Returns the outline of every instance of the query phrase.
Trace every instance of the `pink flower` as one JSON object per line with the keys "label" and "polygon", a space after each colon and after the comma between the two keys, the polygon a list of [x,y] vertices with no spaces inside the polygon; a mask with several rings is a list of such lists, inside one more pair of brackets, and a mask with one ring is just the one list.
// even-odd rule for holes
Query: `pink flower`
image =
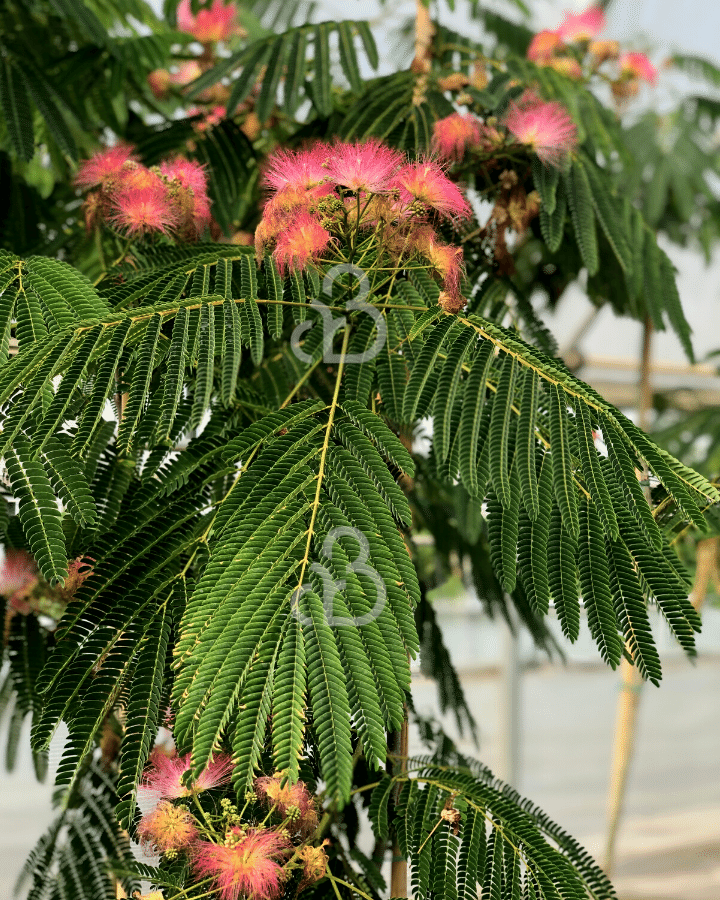
{"label": "pink flower", "polygon": [[151,171],[144,166],[133,162],[128,162],[120,174],[118,189],[125,192],[139,191],[145,189],[154,189],[162,192],[165,189],[163,183],[156,171]]}
{"label": "pink flower", "polygon": [[194,194],[201,195],[207,193],[207,177],[205,171],[205,166],[199,163],[181,158],[178,158],[170,162],[163,162],[160,166],[160,173],[169,181],[177,181],[182,187],[192,190]]}
{"label": "pink flower", "polygon": [[4,559],[0,567],[0,595],[6,597],[12,608],[24,615],[30,613],[30,606],[25,600],[38,583],[37,568],[36,562],[30,553],[21,549],[5,548]]}
{"label": "pink flower", "polygon": [[200,9],[196,17],[192,13],[190,0],[181,0],[177,8],[177,24],[178,30],[191,34],[199,43],[213,43],[226,40],[238,31],[237,18],[238,11],[236,5],[232,2],[226,5],[222,0],[214,0],[209,8]]}
{"label": "pink flower", "polygon": [[226,846],[203,841],[196,844],[193,866],[199,877],[212,877],[222,900],[237,900],[241,895],[248,900],[273,900],[282,893],[285,874],[279,862],[292,851],[292,845],[287,837],[273,831],[262,829],[249,829],[245,832],[234,826],[226,837]]}
{"label": "pink flower", "polygon": [[[180,64],[177,71],[169,75],[169,83],[184,87],[202,75],[202,70],[196,60],[189,60]],[[202,15],[202,10],[198,15]]]}
{"label": "pink flower", "polygon": [[606,25],[605,14],[601,8],[592,6],[580,14],[565,13],[564,20],[556,31],[563,42],[575,42],[592,40]]}
{"label": "pink flower", "polygon": [[150,72],[147,77],[148,83],[155,97],[161,99],[166,96],[171,82],[171,77],[170,72],[166,69],[157,69]]}
{"label": "pink flower", "polygon": [[577,145],[577,133],[575,125],[564,107],[559,102],[545,102],[530,92],[526,92],[517,104],[512,102],[504,123],[519,143],[530,146],[545,164],[559,166],[566,155]]}
{"label": "pink flower", "polygon": [[255,789],[258,796],[268,807],[274,806],[279,815],[284,819],[289,816],[292,818],[294,811],[297,810],[292,823],[298,831],[305,835],[312,833],[318,825],[318,819],[314,799],[303,782],[299,781],[295,784],[290,784],[288,780],[282,786],[282,773],[277,772],[272,776],[263,776],[255,780]]}
{"label": "pink flower", "polygon": [[445,174],[442,168],[434,161],[428,159],[405,165],[393,179],[392,186],[399,190],[401,203],[409,205],[416,201],[434,210],[442,216],[448,218],[468,218],[471,214],[471,208],[459,189]]}
{"label": "pink flower", "polygon": [[144,775],[143,786],[149,790],[159,794],[161,798],[175,799],[200,793],[229,782],[233,767],[231,758],[226,754],[221,754],[207,766],[196,781],[189,787],[182,783],[182,776],[191,769],[191,754],[169,758],[159,750],[154,750],[150,758],[150,766]]}
{"label": "pink flower", "polygon": [[169,194],[179,222],[183,227],[188,239],[197,238],[211,222],[210,201],[207,195],[207,178],[204,166],[196,162],[178,158],[171,162],[161,164],[160,169],[162,176],[169,184]]}
{"label": "pink flower", "polygon": [[177,807],[167,801],[161,801],[153,811],[142,817],[138,827],[138,833],[142,844],[150,847],[157,852],[164,853],[170,850],[178,850],[187,847],[197,839],[198,835],[193,818],[185,807]]}
{"label": "pink flower", "polygon": [[464,115],[453,113],[435,123],[433,133],[433,148],[441,157],[451,160],[460,161],[468,148],[477,147],[480,142],[480,127],[477,119],[470,114]]}
{"label": "pink flower", "polygon": [[364,191],[376,193],[386,189],[392,176],[400,167],[403,161],[403,154],[374,139],[363,142],[334,144],[330,149],[326,165],[330,178],[338,184],[353,191]]}
{"label": "pink flower", "polygon": [[558,31],[544,30],[534,35],[528,48],[527,55],[528,59],[537,63],[543,64],[563,45],[563,41],[558,32]]}
{"label": "pink flower", "polygon": [[460,293],[460,283],[463,270],[463,249],[439,242],[432,228],[425,227],[416,230],[413,243],[418,252],[425,256],[443,280],[443,290],[455,304],[458,309],[464,305],[464,301]]}
{"label": "pink flower", "polygon": [[89,557],[78,557],[68,563],[68,575],[65,580],[65,584],[62,590],[62,594],[65,599],[71,598],[88,578],[93,575],[93,569],[92,564],[95,560]]}
{"label": "pink flower", "polygon": [[161,184],[137,188],[131,186],[120,190],[113,200],[114,213],[109,217],[115,225],[125,230],[131,236],[142,236],[155,230],[165,234],[176,225],[176,217],[169,199],[166,187]]}
{"label": "pink flower", "polygon": [[588,51],[592,57],[595,65],[599,65],[606,60],[619,58],[619,43],[614,40],[600,40],[589,43]]}
{"label": "pink flower", "polygon": [[290,269],[296,270],[305,268],[309,262],[314,261],[329,245],[331,238],[330,234],[317,220],[307,213],[301,213],[284,229],[279,234],[273,256],[278,266],[280,273],[284,275]]}
{"label": "pink flower", "polygon": [[621,71],[623,75],[628,75],[642,79],[653,85],[657,83],[658,72],[645,54],[637,52],[632,52],[621,55],[619,61]]}
{"label": "pink flower", "polygon": [[112,147],[94,154],[90,159],[81,163],[75,182],[79,187],[92,187],[100,185],[104,186],[118,177],[122,172],[125,166],[129,161],[136,160],[132,146],[121,144]]}
{"label": "pink flower", "polygon": [[263,176],[263,183],[272,190],[279,191],[288,187],[306,189],[320,184],[328,179],[328,173],[326,165],[328,154],[328,148],[323,145],[317,145],[313,148],[297,151],[279,149],[269,156]]}

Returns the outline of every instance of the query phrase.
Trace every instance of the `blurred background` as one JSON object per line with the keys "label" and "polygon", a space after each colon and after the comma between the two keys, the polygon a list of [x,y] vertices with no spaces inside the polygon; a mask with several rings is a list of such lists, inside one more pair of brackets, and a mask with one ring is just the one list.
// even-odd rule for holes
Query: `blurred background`
{"label": "blurred background", "polygon": [[[601,663],[584,624],[579,642],[568,649],[557,627],[556,634],[566,659],[540,653],[525,632],[513,637],[503,619],[489,619],[459,567],[432,598],[478,730],[478,745],[450,719],[443,723],[464,751],[478,756],[589,848],[601,863],[606,861],[610,775],[614,746],[627,737],[617,719],[618,697],[633,688]],[[645,687],[639,694],[639,714],[612,870],[620,900],[715,900],[720,897],[720,620],[716,548],[709,547],[704,564],[704,630],[698,641],[698,660],[691,664],[673,643],[662,621],[654,622],[665,673],[661,688]],[[689,366],[679,341],[671,331],[653,336],[648,371],[655,399],[649,422],[686,461],[712,467],[720,421],[720,379],[714,354],[720,346],[720,262],[711,237],[698,229],[693,237],[677,233],[663,244],[679,271],[680,296],[692,330],[697,363]],[[642,324],[616,317],[608,304],[599,310],[571,286],[554,309],[537,308],[558,340],[561,353],[578,375],[631,415],[636,415]],[[720,3],[714,0],[612,0],[607,6],[608,25],[604,35],[646,52],[658,67],[675,53],[701,56],[720,67]],[[50,770],[45,785],[35,781],[26,733],[12,774],[0,765],[0,897],[10,897],[22,862],[51,818],[52,774],[60,755],[60,740],[50,751]],[[414,2],[323,1],[314,5],[314,19],[365,18],[371,20],[385,70],[398,67],[403,56],[411,60]],[[663,67],[658,88],[643,88],[629,115],[675,110],[697,92],[697,81],[687,67]],[[517,0],[482,0],[481,6],[536,30],[556,27],[565,11],[580,12],[588,4],[571,0],[526,0],[528,19]],[[481,39],[484,27],[465,0],[433,4],[442,24]],[[417,670],[414,685],[417,712],[430,715],[437,711],[437,688]],[[684,445],[683,424],[689,416],[706,417],[706,436]],[[711,121],[703,150],[715,155],[720,139]],[[706,76],[702,91],[710,104],[720,93]],[[417,732],[411,736],[411,752],[422,750]],[[669,128],[670,139],[677,139],[678,129]]]}

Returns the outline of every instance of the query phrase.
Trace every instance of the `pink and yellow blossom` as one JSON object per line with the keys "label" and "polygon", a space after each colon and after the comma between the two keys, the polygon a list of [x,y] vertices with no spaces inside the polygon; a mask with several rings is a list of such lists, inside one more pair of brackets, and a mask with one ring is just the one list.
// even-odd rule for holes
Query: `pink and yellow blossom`
{"label": "pink and yellow blossom", "polygon": [[165,185],[160,184],[137,188],[131,186],[121,189],[113,199],[113,212],[109,218],[116,226],[126,231],[129,236],[143,236],[151,232],[157,231],[166,234],[176,225],[176,215],[172,208]]}
{"label": "pink and yellow blossom", "polygon": [[255,780],[255,789],[258,796],[268,807],[274,806],[281,818],[294,817],[293,821],[296,829],[304,834],[309,834],[317,828],[318,820],[314,799],[302,781],[292,784],[287,779],[283,785],[283,777],[281,773],[276,773],[272,776],[263,776]]}
{"label": "pink and yellow blossom", "polygon": [[326,161],[322,165],[327,168],[327,173],[332,182],[354,191],[363,191],[374,193],[386,190],[391,178],[400,167],[403,161],[403,156],[400,152],[389,147],[377,140],[373,139],[362,142],[350,143],[337,143],[329,148]]}
{"label": "pink and yellow blossom", "polygon": [[545,102],[529,91],[516,103],[512,103],[505,119],[506,127],[519,143],[530,146],[541,160],[546,164],[559,166],[568,153],[574,149],[577,143],[577,132],[575,124],[565,108],[556,101]]}
{"label": "pink and yellow blossom", "polygon": [[292,852],[292,845],[287,837],[274,831],[263,829],[249,829],[245,832],[235,826],[229,831],[225,845],[201,841],[195,845],[193,868],[200,878],[213,878],[221,900],[238,900],[241,896],[247,900],[274,900],[283,892],[285,873],[281,864],[285,857]]}
{"label": "pink and yellow blossom", "polygon": [[297,151],[279,149],[269,156],[266,165],[262,180],[265,186],[276,192],[288,188],[307,189],[318,185],[328,180],[328,173],[325,165],[328,154],[326,145],[317,145],[313,148]]}
{"label": "pink and yellow blossom", "polygon": [[175,806],[170,802],[163,800],[149,813],[142,817],[138,827],[138,833],[142,844],[151,848],[156,852],[165,853],[170,850],[178,850],[188,848],[198,837],[198,832],[193,818],[187,809],[181,806]]}
{"label": "pink and yellow blossom", "polygon": [[599,40],[590,42],[588,47],[588,51],[592,58],[595,66],[599,65],[607,60],[613,59],[617,59],[619,55],[620,47],[619,43],[614,40]]}
{"label": "pink and yellow blossom", "polygon": [[413,238],[413,247],[428,260],[443,281],[443,290],[459,309],[466,302],[461,298],[460,285],[463,272],[463,248],[445,244],[439,241],[432,228],[426,226],[415,231]]}
{"label": "pink and yellow blossom", "polygon": [[123,144],[118,145],[96,153],[89,159],[81,163],[75,182],[79,187],[86,187],[105,186],[119,178],[128,163],[137,159],[132,146]]}
{"label": "pink and yellow blossom", "polygon": [[564,43],[571,43],[591,40],[606,26],[606,16],[600,7],[592,6],[580,14],[565,13],[563,21],[557,30],[558,35]]}
{"label": "pink and yellow blossom", "polygon": [[480,124],[474,116],[469,114],[464,115],[454,113],[434,123],[432,146],[440,157],[459,162],[464,156],[467,149],[478,146],[480,142]]}
{"label": "pink and yellow blossom", "polygon": [[198,11],[197,15],[193,15],[190,0],[181,0],[177,8],[177,24],[178,30],[191,34],[199,43],[214,43],[226,40],[240,30],[237,23],[238,9],[234,2],[226,3],[221,0],[214,0],[209,8],[205,7]]}
{"label": "pink and yellow blossom", "polygon": [[166,69],[159,68],[152,71],[148,74],[147,81],[155,97],[162,99],[167,95],[171,82],[171,73]]}
{"label": "pink and yellow blossom", "polygon": [[197,237],[211,222],[210,201],[207,195],[207,177],[204,165],[181,158],[177,158],[173,161],[161,163],[160,168],[161,177],[168,183],[170,196],[181,224],[185,225],[185,230],[193,228]]}
{"label": "pink and yellow blossom", "polygon": [[581,80],[583,77],[583,71],[579,62],[575,59],[571,57],[552,57],[546,63],[547,66],[573,80]]}
{"label": "pink and yellow blossom", "polygon": [[170,74],[169,79],[170,83],[176,85],[183,87],[200,77],[202,70],[199,64],[196,60],[188,60],[179,64],[176,72]]}
{"label": "pink and yellow blossom", "polygon": [[15,611],[25,615],[29,613],[31,608],[26,599],[38,584],[37,564],[31,554],[22,549],[6,548],[3,561],[0,567],[0,595],[4,596]]}
{"label": "pink and yellow blossom", "polygon": [[540,64],[545,64],[563,45],[563,41],[557,30],[542,30],[534,35],[527,50],[527,58],[530,60]]}
{"label": "pink and yellow blossom", "polygon": [[658,71],[645,54],[638,52],[631,52],[620,55],[619,62],[621,73],[626,76],[635,77],[644,80],[652,85],[657,84]]}
{"label": "pink and yellow blossom", "polygon": [[429,158],[418,162],[406,164],[393,179],[392,186],[398,188],[401,204],[408,206],[415,202],[435,211],[441,216],[449,219],[470,217],[471,208],[459,189],[447,176],[439,164]]}
{"label": "pink and yellow blossom", "polygon": [[185,785],[183,777],[191,768],[191,754],[169,758],[159,750],[154,750],[150,758],[150,765],[144,776],[143,784],[145,788],[159,794],[161,798],[174,799],[193,795],[229,783],[233,767],[231,758],[226,754],[221,754],[206,767],[195,782]]}
{"label": "pink and yellow blossom", "polygon": [[279,271],[283,276],[290,270],[304,269],[310,263],[315,261],[329,246],[331,239],[331,235],[314,217],[307,213],[301,213],[285,228],[279,234],[273,255]]}

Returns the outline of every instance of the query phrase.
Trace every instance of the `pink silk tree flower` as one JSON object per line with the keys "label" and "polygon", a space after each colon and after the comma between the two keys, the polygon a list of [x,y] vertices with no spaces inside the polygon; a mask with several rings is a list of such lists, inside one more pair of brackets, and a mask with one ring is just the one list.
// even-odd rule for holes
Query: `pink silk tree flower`
{"label": "pink silk tree flower", "polygon": [[226,40],[240,30],[237,22],[238,10],[236,4],[232,2],[226,5],[222,0],[214,0],[209,8],[203,8],[198,11],[197,15],[193,15],[190,0],[182,0],[177,8],[177,24],[178,30],[191,34],[199,43],[214,43]]}
{"label": "pink silk tree flower", "polygon": [[144,166],[131,161],[124,168],[121,173],[117,187],[119,191],[124,192],[137,191],[150,188],[158,190],[162,192],[164,188],[163,182],[156,171],[151,171]]}
{"label": "pink silk tree flower", "polygon": [[191,82],[200,77],[202,70],[196,60],[189,60],[180,64],[176,72],[170,74],[169,79],[170,83],[176,85],[183,87],[187,85]]}
{"label": "pink silk tree flower", "polygon": [[458,113],[454,113],[438,121],[434,124],[432,144],[434,150],[443,158],[454,161],[461,161],[467,149],[478,146],[480,142],[480,129],[478,120],[471,114],[462,115]]}
{"label": "pink silk tree flower", "polygon": [[147,77],[147,81],[155,97],[159,99],[166,97],[171,83],[171,73],[166,69],[159,68],[150,72]]}
{"label": "pink silk tree flower", "polygon": [[221,754],[209,764],[196,781],[187,786],[183,782],[183,777],[191,768],[191,753],[182,756],[168,757],[159,750],[154,750],[150,758],[150,765],[144,774],[143,787],[160,795],[161,798],[176,799],[193,795],[226,784],[230,781],[233,766],[232,761],[228,754]]}
{"label": "pink silk tree flower", "polygon": [[152,232],[168,233],[176,224],[176,216],[169,199],[166,187],[161,183],[158,185],[138,188],[130,187],[120,190],[113,200],[114,213],[109,218],[116,226],[126,231],[129,237],[141,237]]}
{"label": "pink silk tree flower", "polygon": [[178,208],[178,216],[183,221],[190,219],[190,225],[199,235],[211,222],[210,201],[207,195],[207,177],[204,165],[180,157],[170,162],[161,163],[160,170],[162,177],[167,181],[171,198],[175,200]]}
{"label": "pink silk tree flower", "polygon": [[551,30],[542,30],[533,36],[527,51],[527,58],[539,64],[543,64],[552,57],[557,50],[563,46],[563,41],[558,32]]}
{"label": "pink silk tree flower", "polygon": [[198,838],[198,832],[191,814],[185,807],[175,806],[167,801],[161,801],[151,812],[142,817],[138,827],[138,833],[142,844],[159,853],[187,848]]}
{"label": "pink silk tree flower", "polygon": [[564,19],[557,32],[563,42],[569,43],[592,40],[606,26],[606,18],[603,10],[599,7],[592,6],[580,14],[565,13]]}
{"label": "pink silk tree flower", "polygon": [[315,261],[328,246],[331,240],[331,235],[317,220],[307,213],[302,213],[285,228],[279,234],[273,256],[281,274],[285,275],[287,271],[292,270],[304,269],[311,261]]}
{"label": "pink silk tree flower", "polygon": [[438,213],[442,217],[450,219],[459,218],[468,218],[471,214],[471,208],[459,189],[446,175],[439,164],[431,160],[425,160],[405,165],[393,179],[392,186],[398,189],[401,203],[406,206],[418,202]]}
{"label": "pink silk tree flower", "polygon": [[37,565],[32,555],[23,549],[6,548],[3,561],[0,567],[0,595],[6,597],[11,607],[17,612],[26,615],[30,612],[31,608],[26,599],[38,583]]}
{"label": "pink silk tree flower", "polygon": [[572,151],[577,143],[577,132],[576,127],[566,109],[557,101],[545,102],[529,92],[521,97],[519,103],[511,103],[505,122],[507,128],[519,143],[530,146],[545,165],[559,166],[568,153]]}
{"label": "pink silk tree flower", "polygon": [[205,166],[199,163],[181,158],[176,158],[174,161],[160,163],[160,173],[168,180],[174,180],[178,182],[184,187],[190,189],[196,194],[205,194],[207,190],[207,176],[205,170]]}
{"label": "pink silk tree flower", "polygon": [[74,184],[84,188],[99,186],[104,186],[120,177],[126,164],[137,159],[133,152],[134,148],[129,145],[119,144],[113,147],[100,151],[81,164]]}
{"label": "pink silk tree flower", "polygon": [[213,878],[221,900],[238,900],[241,896],[247,900],[273,900],[281,895],[283,891],[285,876],[281,861],[292,852],[293,847],[288,838],[274,831],[263,829],[249,829],[245,832],[234,826],[227,835],[225,846],[203,841],[195,844],[193,866],[197,876]]}
{"label": "pink silk tree flower", "polygon": [[463,271],[463,253],[462,248],[444,244],[438,240],[432,228],[424,227],[416,230],[413,244],[414,248],[429,261],[437,273],[443,280],[443,292],[454,305],[456,311],[464,306],[465,302],[460,292],[460,284]]}
{"label": "pink silk tree flower", "polygon": [[275,773],[272,777],[268,776],[259,777],[255,782],[255,790],[259,799],[268,807],[274,806],[279,815],[283,818],[294,816],[292,824],[298,831],[305,835],[312,833],[318,825],[318,819],[314,799],[307,787],[301,780],[292,785],[287,780],[283,786],[281,773]]}
{"label": "pink silk tree flower", "polygon": [[377,193],[387,189],[391,178],[403,163],[403,154],[383,144],[377,140],[372,139],[364,142],[348,143],[338,143],[330,147],[325,165],[330,179],[337,184],[354,191],[365,191],[371,193]]}
{"label": "pink silk tree flower", "polygon": [[645,54],[637,52],[630,52],[620,56],[619,60],[620,70],[623,75],[629,75],[646,81],[654,86],[657,83],[658,71]]}
{"label": "pink silk tree flower", "polygon": [[599,65],[606,60],[617,59],[619,55],[620,47],[618,42],[614,40],[600,40],[598,41],[593,41],[589,44],[588,51],[591,55],[595,65]]}
{"label": "pink silk tree flower", "polygon": [[297,151],[278,149],[268,157],[262,181],[265,186],[277,192],[286,188],[307,189],[314,187],[328,180],[328,173],[326,162],[330,149],[324,145],[317,145],[309,149]]}

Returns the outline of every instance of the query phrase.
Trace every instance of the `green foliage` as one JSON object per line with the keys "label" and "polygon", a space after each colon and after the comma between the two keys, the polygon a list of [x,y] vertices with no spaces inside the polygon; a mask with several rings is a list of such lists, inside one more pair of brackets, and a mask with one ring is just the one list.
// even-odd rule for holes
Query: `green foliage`
{"label": "green foliage", "polygon": [[489,770],[453,752],[409,761],[407,774],[383,778],[373,792],[369,810],[377,836],[386,836],[391,821],[398,835],[401,852],[410,858],[410,875],[415,896],[475,897],[480,895],[505,900],[531,896],[614,899],[615,894],[606,876],[582,848],[539,810],[493,776]]}
{"label": "green foliage", "polygon": [[[294,10],[262,2],[247,8],[248,39],[240,38],[193,83],[190,92],[223,91],[228,116],[202,131],[150,96],[145,77],[185,40],[137,0],[39,2],[29,18],[14,0],[1,14],[0,104],[4,115],[0,163],[13,179],[0,236],[17,254],[0,249],[0,448],[16,513],[2,518],[7,546],[27,548],[38,562],[40,588],[64,608],[56,629],[43,631],[34,615],[9,617],[8,668],[0,699],[11,711],[7,762],[15,758],[22,722],[30,716],[37,771],[62,722],[70,733],[58,771],[62,811],[27,863],[32,898],[114,897],[111,869],[135,889],[129,871],[181,892],[184,874],[133,864],[124,828],[136,833],[138,784],[169,706],[179,753],[190,753],[194,778],[223,750],[233,758],[233,789],[242,802],[258,773],[278,769],[292,782],[321,783],[326,827],[349,838],[363,796],[378,843],[374,857],[333,855],[329,866],[374,898],[384,889],[379,867],[392,835],[410,864],[413,897],[614,899],[611,886],[586,853],[554,823],[420,721],[439,744],[434,756],[396,768],[387,743],[412,710],[410,664],[419,654],[421,671],[438,682],[440,706],[474,737],[475,726],[429,597],[445,573],[457,566],[489,612],[522,622],[546,651],[554,649],[546,624],[552,604],[567,640],[578,639],[582,605],[601,658],[614,669],[625,651],[645,678],[657,683],[662,675],[647,608],[654,603],[689,656],[700,624],[670,539],[689,524],[701,529],[720,501],[716,486],[665,451],[565,367],[530,299],[542,288],[553,301],[584,269],[592,301],[677,332],[690,359],[693,353],[669,258],[657,243],[656,227],[672,217],[688,222],[679,191],[703,192],[696,179],[659,162],[656,186],[633,180],[632,146],[643,139],[643,124],[626,131],[588,91],[522,58],[530,32],[491,12],[475,9],[504,58],[483,89],[467,83],[467,105],[486,120],[501,117],[524,83],[568,106],[578,126],[580,145],[563,170],[547,168],[519,144],[504,159],[520,197],[537,190],[541,208],[512,254],[503,255],[499,235],[473,221],[446,228],[445,240],[464,247],[466,312],[451,314],[430,269],[411,261],[373,282],[368,297],[384,327],[345,303],[349,282],[337,281],[329,305],[345,321],[329,347],[318,307],[326,264],[281,276],[274,259],[233,243],[168,244],[163,238],[119,247],[112,266],[69,219],[77,216],[69,163],[106,129],[133,143],[148,166],[182,150],[207,165],[216,224],[228,235],[257,223],[261,156],[280,142],[377,136],[417,157],[431,149],[434,124],[455,110],[444,77],[488,59],[473,41],[439,26],[429,72],[406,71],[364,79],[364,62],[378,66],[377,50],[366,22],[295,22]],[[500,197],[495,169],[475,157],[454,170],[480,193]],[[5,239],[5,223],[34,203],[44,210],[43,250],[39,228]],[[44,196],[28,180],[41,152],[48,152],[54,186]],[[33,41],[57,28],[54,56],[44,66]],[[93,572],[78,588],[69,561],[83,557]],[[102,754],[112,736],[120,740],[118,762]],[[429,450],[418,452],[417,434],[430,430]],[[415,537],[423,530],[433,535],[432,554]]]}
{"label": "green foliage", "polygon": [[88,763],[81,779],[73,790],[58,790],[53,803],[60,811],[48,829],[39,840],[25,863],[17,884],[18,891],[29,882],[28,900],[57,900],[69,896],[90,900],[113,900],[117,895],[115,882],[110,873],[110,862],[126,871],[120,879],[124,891],[131,892],[139,887],[139,878],[127,874],[135,862],[128,836],[118,825],[114,813],[116,799],[114,781],[98,764]]}

